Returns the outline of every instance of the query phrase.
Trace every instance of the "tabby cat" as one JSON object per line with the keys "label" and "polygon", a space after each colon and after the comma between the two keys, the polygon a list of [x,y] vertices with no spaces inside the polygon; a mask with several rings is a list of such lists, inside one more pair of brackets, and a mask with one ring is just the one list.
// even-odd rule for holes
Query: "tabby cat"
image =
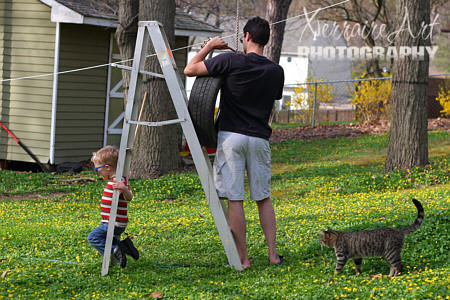
{"label": "tabby cat", "polygon": [[417,218],[413,224],[407,227],[402,229],[384,228],[361,232],[349,232],[335,231],[330,228],[326,231],[320,230],[320,242],[321,244],[335,249],[337,260],[335,273],[340,273],[348,259],[353,259],[356,267],[356,274],[361,274],[362,257],[376,257],[381,256],[387,261],[390,266],[390,270],[389,277],[396,276],[402,271],[401,253],[404,242],[404,236],[412,233],[420,227],[424,217],[424,211],[421,203],[417,200],[413,198],[413,202],[417,208],[418,212]]}

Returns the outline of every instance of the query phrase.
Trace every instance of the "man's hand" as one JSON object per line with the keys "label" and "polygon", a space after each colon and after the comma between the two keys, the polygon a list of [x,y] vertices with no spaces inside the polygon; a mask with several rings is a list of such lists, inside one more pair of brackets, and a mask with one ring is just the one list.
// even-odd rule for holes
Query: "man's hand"
{"label": "man's hand", "polygon": [[209,53],[215,49],[221,50],[224,49],[228,49],[228,44],[224,42],[221,38],[217,36],[209,40],[203,48],[193,57],[184,70],[184,74],[189,77],[196,76],[204,76],[209,75],[208,71],[204,63],[205,58]]}
{"label": "man's hand", "polygon": [[228,49],[228,44],[223,41],[219,36],[209,39],[209,40],[205,46],[209,46],[212,49],[216,49],[221,50]]}

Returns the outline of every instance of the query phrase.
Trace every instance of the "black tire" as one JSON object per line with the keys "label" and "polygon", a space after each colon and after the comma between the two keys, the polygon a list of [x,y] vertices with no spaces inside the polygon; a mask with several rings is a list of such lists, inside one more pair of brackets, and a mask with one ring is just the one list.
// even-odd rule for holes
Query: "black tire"
{"label": "black tire", "polygon": [[195,129],[200,143],[201,145],[209,148],[216,149],[217,145],[217,132],[215,124],[215,107],[217,96],[221,88],[223,81],[223,77],[221,76],[214,77],[210,76],[202,76],[196,78],[191,91],[188,104],[188,109]]}

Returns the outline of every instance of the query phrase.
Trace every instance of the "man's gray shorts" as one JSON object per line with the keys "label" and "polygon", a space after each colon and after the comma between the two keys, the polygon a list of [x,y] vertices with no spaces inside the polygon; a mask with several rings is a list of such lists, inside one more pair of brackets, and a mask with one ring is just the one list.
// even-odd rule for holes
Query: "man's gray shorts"
{"label": "man's gray shorts", "polygon": [[231,200],[244,200],[244,182],[245,170],[247,170],[247,174],[250,190],[250,198],[256,201],[270,197],[271,162],[270,142],[264,139],[231,132],[219,131],[218,136],[218,145],[214,165],[214,176],[215,184],[219,197]]}

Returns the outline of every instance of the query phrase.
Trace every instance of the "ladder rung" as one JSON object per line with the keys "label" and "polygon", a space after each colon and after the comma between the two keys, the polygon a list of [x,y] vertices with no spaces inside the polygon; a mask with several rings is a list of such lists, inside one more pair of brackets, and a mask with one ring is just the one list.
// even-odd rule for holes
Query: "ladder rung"
{"label": "ladder rung", "polygon": [[165,78],[164,75],[156,73],[146,71],[142,70],[140,70],[139,73],[155,77],[161,78]]}
{"label": "ladder rung", "polygon": [[[139,70],[139,73],[155,77],[161,78],[165,78],[164,75],[156,73],[146,71],[142,70]],[[133,70],[132,67],[122,65],[118,64],[112,63],[111,66],[114,67],[131,71]]]}
{"label": "ladder rung", "polygon": [[173,119],[175,120],[162,121],[158,122],[154,122],[136,121],[128,121],[129,124],[135,124],[139,125],[152,126],[152,127],[157,126],[161,126],[180,123],[186,121],[186,119]]}

